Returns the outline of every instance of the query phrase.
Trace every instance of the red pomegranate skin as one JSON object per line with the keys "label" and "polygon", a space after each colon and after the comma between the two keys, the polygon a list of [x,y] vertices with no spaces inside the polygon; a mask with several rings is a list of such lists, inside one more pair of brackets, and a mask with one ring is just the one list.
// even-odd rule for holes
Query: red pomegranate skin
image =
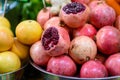
{"label": "red pomegranate skin", "polygon": [[52,73],[66,76],[74,76],[77,70],[76,65],[70,57],[66,55],[60,55],[62,56],[52,57],[49,61],[47,67],[47,71]]}
{"label": "red pomegranate skin", "polygon": [[41,26],[43,29],[45,22],[46,24],[46,21],[50,19],[52,16],[51,14],[50,16],[50,7],[46,7],[48,8],[44,8],[39,11],[37,15],[37,21]]}
{"label": "red pomegranate skin", "polygon": [[105,63],[105,65],[107,69],[110,76],[120,76],[120,53],[116,53],[111,55],[107,58],[107,59]]}
{"label": "red pomegranate skin", "polygon": [[57,16],[55,16],[51,18],[47,21],[46,22],[44,26],[44,30],[52,26],[58,27],[59,26],[65,28],[68,32],[69,34],[71,30],[67,25],[66,25],[62,22],[61,21],[59,17]]}
{"label": "red pomegranate skin", "polygon": [[60,27],[60,18],[56,16],[51,18],[47,21],[46,22],[44,26],[44,30],[52,26],[58,27],[59,25]]}
{"label": "red pomegranate skin", "polygon": [[85,35],[83,36],[87,36],[93,39],[94,39],[95,35],[96,35],[97,31],[93,25],[88,23],[86,23],[83,27],[79,28],[73,30],[73,36],[75,37]]}
{"label": "red pomegranate skin", "polygon": [[120,31],[114,27],[112,26],[105,26],[99,30],[98,31],[96,35],[96,44],[98,48],[98,50],[104,54],[109,55],[111,55],[112,54],[120,51],[120,38],[119,34],[120,36]]}
{"label": "red pomegranate skin", "polygon": [[44,50],[42,46],[42,45],[41,41],[38,41],[36,42],[31,46],[30,51],[30,56],[34,63],[41,66],[47,66],[47,64],[49,60],[49,59],[52,57],[48,55]]}
{"label": "red pomegranate skin", "polygon": [[[49,54],[51,56],[58,56],[63,54],[68,53],[68,51],[70,44],[70,37],[67,31],[67,30],[62,27],[56,27],[52,26],[52,29],[53,28],[57,29],[59,40],[58,38],[58,43],[55,45],[51,47],[50,48],[49,50],[45,50],[45,49],[44,47],[45,52]],[[51,28],[50,26],[49,28],[45,29],[42,35],[42,38],[45,38],[43,36],[47,30],[47,29]],[[52,41],[51,43],[48,45],[51,45]],[[51,38],[50,36],[49,39]],[[53,32],[53,34],[54,34],[54,33]]]}
{"label": "red pomegranate skin", "polygon": [[109,25],[112,26],[115,21],[116,17],[116,14],[114,9],[108,5],[104,3],[100,3],[102,4],[98,4],[94,7],[90,8],[91,12],[90,11],[90,16],[89,20],[91,24],[93,24],[96,28],[100,29],[101,27]]}
{"label": "red pomegranate skin", "polygon": [[103,78],[108,76],[108,73],[106,68],[100,61],[96,60],[91,60],[89,61],[88,61],[82,65],[82,66],[80,70],[80,77],[83,78]]}
{"label": "red pomegranate skin", "polygon": [[74,61],[78,64],[82,64],[89,60],[94,59],[95,59],[95,57],[97,53],[97,47],[94,41],[94,40],[87,36],[78,36],[80,37],[76,37],[71,41],[69,50],[69,54]]}
{"label": "red pomegranate skin", "polygon": [[120,30],[120,15],[118,16],[117,16],[115,24],[115,27]]}
{"label": "red pomegranate skin", "polygon": [[88,4],[89,9],[90,8],[91,9],[95,7],[100,4],[106,4],[104,0],[94,0],[92,1]]}
{"label": "red pomegranate skin", "polygon": [[89,17],[90,11],[89,7],[85,4],[81,3],[82,4],[85,6],[85,10],[80,12],[76,14],[72,14],[71,12],[71,14],[67,14],[63,9],[62,7],[59,14],[61,21],[63,21],[68,27],[73,28],[77,28],[83,26],[87,21]]}
{"label": "red pomegranate skin", "polygon": [[72,2],[78,2],[82,3],[87,4],[91,1],[89,0],[72,0]]}

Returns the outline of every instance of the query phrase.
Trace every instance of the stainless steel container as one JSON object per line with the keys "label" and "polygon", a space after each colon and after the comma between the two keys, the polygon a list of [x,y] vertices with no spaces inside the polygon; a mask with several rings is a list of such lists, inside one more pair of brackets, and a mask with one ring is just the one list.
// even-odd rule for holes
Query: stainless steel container
{"label": "stainless steel container", "polygon": [[31,61],[30,60],[30,64],[35,68],[40,71],[41,75],[43,79],[44,80],[120,80],[120,76],[107,77],[103,78],[83,78],[73,77],[63,76],[54,74],[46,71],[42,68]]}
{"label": "stainless steel container", "polygon": [[0,80],[22,80],[23,75],[25,68],[28,64],[29,63],[26,64],[18,70],[11,72],[6,73],[4,74],[0,74]]}

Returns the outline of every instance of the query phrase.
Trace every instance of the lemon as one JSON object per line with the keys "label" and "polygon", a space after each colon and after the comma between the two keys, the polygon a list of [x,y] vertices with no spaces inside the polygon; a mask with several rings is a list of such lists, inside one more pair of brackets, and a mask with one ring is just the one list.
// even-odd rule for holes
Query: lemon
{"label": "lemon", "polygon": [[0,29],[0,52],[8,50],[11,48],[14,42],[14,38],[15,37],[11,36],[11,34],[9,34],[9,32],[4,31],[6,30]]}
{"label": "lemon", "polygon": [[11,49],[11,51],[15,53],[15,55],[16,53],[18,57],[22,60],[24,60],[28,58],[29,56],[29,46],[24,44],[17,40],[16,36],[14,39],[14,43]]}
{"label": "lemon", "polygon": [[0,31],[4,31],[12,36],[14,36],[14,35],[11,29],[8,28],[3,26],[0,26]]}
{"label": "lemon", "polygon": [[1,52],[0,55],[0,74],[1,74],[14,71],[20,69],[21,65],[21,63],[19,57],[14,53],[10,51],[4,51],[6,52]]}
{"label": "lemon", "polygon": [[22,42],[24,44],[30,45],[34,43],[39,40],[40,40],[41,36],[43,31],[42,28],[38,22],[34,20],[27,20],[20,22],[17,26],[15,32],[16,36],[20,42]]}
{"label": "lemon", "polygon": [[11,28],[11,25],[8,19],[5,17],[0,16],[0,26],[4,26],[8,28]]}

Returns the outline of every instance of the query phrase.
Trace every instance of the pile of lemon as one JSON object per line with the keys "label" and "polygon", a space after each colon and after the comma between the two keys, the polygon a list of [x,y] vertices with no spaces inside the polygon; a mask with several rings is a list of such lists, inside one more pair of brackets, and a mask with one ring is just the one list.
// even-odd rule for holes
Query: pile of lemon
{"label": "pile of lemon", "polygon": [[0,74],[3,74],[9,72],[15,71],[21,68],[23,63],[27,60],[28,60],[29,56],[29,50],[31,45],[35,42],[41,38],[42,30],[41,26],[36,21],[32,20],[26,20],[19,23],[16,27],[15,34],[16,35],[15,37],[11,29],[11,25],[8,19],[4,17],[0,16]]}

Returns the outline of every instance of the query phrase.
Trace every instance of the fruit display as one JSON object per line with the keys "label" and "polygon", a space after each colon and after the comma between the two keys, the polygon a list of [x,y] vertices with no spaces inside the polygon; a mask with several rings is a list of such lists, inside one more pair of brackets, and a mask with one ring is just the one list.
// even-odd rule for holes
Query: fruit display
{"label": "fruit display", "polygon": [[47,21],[53,16],[50,14],[50,7],[45,7],[47,8],[43,8],[42,11],[41,9],[37,15],[37,20],[39,23],[40,25],[41,23],[42,28],[46,22]]}
{"label": "fruit display", "polygon": [[89,18],[90,10],[87,5],[86,7],[86,4],[80,4],[76,2],[71,3],[73,4],[70,3],[66,5],[60,10],[60,15],[59,13],[60,18],[64,23],[65,21],[65,24],[72,28],[77,28],[83,26],[88,19]]}
{"label": "fruit display", "polygon": [[96,35],[96,43],[98,47],[99,51],[100,51],[104,54],[108,55],[113,54],[120,51],[120,47],[119,49],[120,43],[120,37],[117,35],[120,35],[120,31],[114,27],[112,26],[105,26],[99,30]]}
{"label": "fruit display", "polygon": [[19,58],[14,52],[8,51],[3,51],[5,52],[1,52],[0,55],[0,64],[4,64],[2,65],[0,65],[0,74],[7,73],[5,72],[10,72],[20,69],[21,65],[21,62]]}
{"label": "fruit display", "polygon": [[97,47],[95,43],[90,37],[84,36],[78,36],[80,37],[76,37],[71,41],[69,50],[69,54],[76,63],[81,64],[82,64],[89,60],[94,59],[95,59],[95,57],[97,53]]}
{"label": "fruit display", "polygon": [[[20,21],[17,25],[15,29],[15,36],[7,25],[0,25],[0,36],[4,36],[0,38],[0,51],[0,64],[7,63],[8,57],[9,59],[8,54],[15,54],[18,60],[14,60],[18,62],[16,62],[12,63],[12,59],[10,63],[7,65],[15,67],[18,69],[28,60],[38,66],[37,70],[38,69],[42,69],[42,71],[48,74],[56,74],[54,75],[59,76],[68,77],[74,79],[84,79],[93,78],[91,79],[102,78],[107,78],[116,76],[120,76],[120,59],[120,19],[119,10],[116,9],[120,6],[119,0],[114,0],[114,5],[110,3],[107,2],[110,0],[43,0],[43,4],[44,4],[43,8],[39,10],[37,16],[36,14],[36,19],[28,19]],[[11,68],[1,65],[0,66],[0,73],[10,72]],[[51,5],[47,6],[45,4],[45,2]],[[115,6],[115,3],[119,4]],[[13,59],[17,59],[15,57],[15,55]],[[16,67],[15,63],[18,65]],[[112,3],[113,0],[111,0]],[[52,80],[54,79],[49,79]]]}
{"label": "fruit display", "polygon": [[[108,71],[110,76],[111,75],[112,76],[120,75],[119,70],[118,70],[119,68],[118,67],[119,67],[119,60],[120,58],[119,58],[120,57],[119,52],[115,54],[109,56],[108,59],[106,60],[105,65]],[[115,66],[117,67],[115,68]],[[117,66],[116,65],[117,65]]]}
{"label": "fruit display", "polygon": [[8,19],[4,17],[0,16],[0,22],[1,20],[0,25],[0,26],[4,26],[10,28],[11,26],[11,25]]}
{"label": "fruit display", "polygon": [[15,32],[16,36],[20,42],[24,43],[22,44],[30,45],[37,41],[41,38],[42,33],[42,29],[38,22],[33,20],[27,20],[20,22],[17,26]]}
{"label": "fruit display", "polygon": [[[48,60],[47,70],[48,72],[52,72],[52,73],[66,76],[72,76],[76,73],[77,67],[76,69],[76,65],[71,58],[66,55],[61,55],[59,56],[50,58],[49,62]],[[55,64],[56,64],[56,65],[55,66]]]}
{"label": "fruit display", "polygon": [[95,34],[96,36],[97,30],[92,24],[87,23],[85,24],[84,25],[82,28],[78,28],[73,30],[73,37],[82,36],[87,36],[93,39],[94,39]]}
{"label": "fruit display", "polygon": [[[31,47],[30,50],[30,54],[31,58],[37,65],[46,66],[48,62],[51,57],[51,56],[48,55],[44,50],[42,46],[42,45],[41,41],[39,41],[35,42]],[[42,61],[41,59],[42,57]]]}
{"label": "fruit display", "polygon": [[[111,5],[107,2],[109,0],[70,0],[72,1],[63,5],[61,2],[54,0],[46,0],[46,2],[51,4],[51,6],[44,7],[44,8],[40,10],[38,14],[36,20],[38,21],[41,26],[43,30],[42,35],[40,40],[33,43],[31,47],[30,48],[30,55],[32,62],[38,66],[38,68],[42,69],[45,71],[40,70],[44,73],[44,72],[48,74],[54,74],[58,76],[65,76],[77,79],[84,78],[106,78],[116,76],[120,76],[119,64],[120,46],[120,16],[118,12],[119,10],[115,11],[117,10]],[[118,1],[114,0],[119,6],[120,6]],[[58,4],[63,6],[58,8]],[[55,13],[54,13],[53,9],[57,9]],[[56,8],[53,8],[55,5],[56,2]]]}
{"label": "fruit display", "polygon": [[22,43],[20,43],[13,33],[11,29],[11,28],[10,24],[11,25],[9,21],[6,17],[2,16],[0,16],[0,21],[1,19],[0,24],[0,37],[1,35],[0,40],[0,65],[1,63],[0,68],[0,74],[5,74],[11,72],[13,72],[19,70],[26,64],[27,64],[27,63],[29,56],[29,46],[26,45]]}
{"label": "fruit display", "polygon": [[[94,25],[95,25],[96,28],[100,28],[107,25],[113,25],[114,22],[116,18],[116,14],[114,9],[106,4],[104,1],[94,1],[89,4],[89,5],[91,9],[90,18],[89,16],[90,20],[90,23]],[[95,5],[92,5],[93,4]],[[98,4],[100,5],[97,5]]]}
{"label": "fruit display", "polygon": [[[106,68],[100,61],[90,60],[88,61],[82,65],[80,72],[81,79],[82,78],[98,78],[107,77],[108,75],[107,69]],[[89,75],[87,74],[90,73]]]}

